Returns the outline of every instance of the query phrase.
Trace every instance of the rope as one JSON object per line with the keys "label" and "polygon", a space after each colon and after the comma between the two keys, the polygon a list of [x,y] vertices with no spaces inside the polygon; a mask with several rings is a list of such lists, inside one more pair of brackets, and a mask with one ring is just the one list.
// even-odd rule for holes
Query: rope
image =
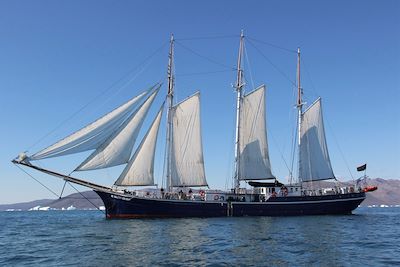
{"label": "rope", "polygon": [[254,38],[247,36],[246,35],[247,39],[249,39],[259,43],[263,44],[279,49],[292,53],[296,53],[297,55],[297,51],[283,47],[279,46],[275,44],[269,43],[264,41],[258,40]]}
{"label": "rope", "polygon": [[354,177],[350,169],[347,161],[342,151],[340,146],[334,133],[333,129],[330,124],[328,120],[326,120],[328,124],[328,126],[330,130],[332,133],[332,135],[334,138],[335,143],[337,146],[342,158],[345,163],[347,169],[349,173],[353,180],[354,180]]}
{"label": "rope", "polygon": [[251,67],[247,51],[246,47],[244,42],[243,41],[243,46],[245,54],[245,56],[247,63],[250,75],[251,85],[252,83],[252,88],[255,88],[255,86],[252,73]]}
{"label": "rope", "polygon": [[196,55],[199,57],[204,59],[210,62],[223,67],[230,70],[236,70],[236,68],[226,65],[217,61],[213,59],[202,55],[188,47],[179,42],[176,41],[177,44],[183,48]]}
{"label": "rope", "polygon": [[[64,120],[60,123],[54,128],[42,137],[38,139],[35,143],[28,148],[28,150],[35,146],[46,138],[57,130],[63,125],[69,121],[86,108],[101,96],[103,95],[112,89],[119,83],[131,75],[131,73],[143,65],[149,60],[155,56],[168,42],[165,42],[149,56],[147,57],[140,63],[130,70],[119,79],[110,86],[101,92],[91,100],[80,108],[70,116],[66,119]],[[127,84],[128,83],[132,82],[139,74],[137,74],[121,87],[117,92],[118,92],[124,88]],[[143,72],[143,70],[139,73]]]}
{"label": "rope", "polygon": [[[329,120],[328,121],[325,117],[325,121],[326,121],[334,139],[336,145],[339,151],[349,173],[353,180],[354,180],[354,177],[351,171],[347,161],[337,139],[332,127],[331,126]],[[315,95],[318,95],[318,93],[312,79],[307,67],[306,66],[304,59],[302,58],[301,60],[309,80],[310,80],[312,90]],[[335,180],[337,180],[336,178],[335,176]]]}
{"label": "rope", "polygon": [[[291,142],[292,146],[291,151],[291,168],[290,173],[292,174],[290,178],[291,179],[290,184],[293,182],[293,171],[294,167],[295,155],[297,151],[296,146],[297,148],[297,143],[296,141],[297,139],[298,123],[296,123],[294,129],[292,129],[292,138]],[[299,177],[299,174],[298,175]]]}
{"label": "rope", "polygon": [[[228,158],[225,176],[225,190],[229,189],[234,188],[234,183],[235,183],[234,179],[231,178],[235,176],[234,160],[235,162],[234,153],[234,146],[230,145],[229,146],[228,154]],[[227,139],[233,141],[229,143],[234,144],[235,144],[236,140],[235,139],[235,131],[229,131],[230,133],[230,137],[231,138]],[[233,127],[229,127],[230,129],[235,128],[235,123],[236,117],[234,116],[230,116],[231,119],[230,124]]]}
{"label": "rope", "polygon": [[[297,174],[294,181],[298,183],[299,181],[300,183],[299,176],[299,169],[297,168],[294,170],[296,156],[299,162],[299,154],[297,141],[298,135],[298,125],[299,127],[298,118],[298,113],[297,106],[295,106],[295,112],[292,111],[291,114],[292,135],[292,161],[291,165],[292,173],[293,173]],[[297,93],[297,88],[292,89],[292,103],[296,103],[297,96],[296,91]]]}
{"label": "rope", "polygon": [[67,181],[65,181],[61,192],[59,196],[59,199],[61,199],[66,185]]}
{"label": "rope", "polygon": [[175,39],[175,41],[177,40],[181,41],[198,40],[202,40],[217,39],[221,39],[234,38],[238,38],[238,35],[222,35],[220,36],[209,36],[197,37],[181,38]]}
{"label": "rope", "polygon": [[220,70],[218,71],[199,72],[191,73],[176,74],[174,75],[179,77],[186,76],[203,75],[219,73],[230,72],[235,71],[233,70]]}
{"label": "rope", "polygon": [[19,166],[15,164],[13,164],[17,167],[22,171],[29,176],[34,180],[44,187],[45,188],[50,192],[56,196],[58,199],[59,197],[60,196],[48,187],[42,183],[37,179],[30,174],[22,168]]}
{"label": "rope", "polygon": [[272,62],[268,57],[249,40],[248,39],[248,43],[255,48],[264,59],[273,67],[286,79],[294,86],[296,86],[296,83],[291,80],[286,73],[285,73],[281,70],[273,63]]}
{"label": "rope", "polygon": [[90,203],[98,210],[102,212],[104,215],[105,213],[104,211],[99,209],[99,207],[98,207],[85,196],[70,183],[68,182],[69,185],[74,189],[85,199]]}
{"label": "rope", "polygon": [[[301,61],[301,62],[309,80],[311,85],[311,89],[315,96],[318,97],[319,94],[318,93],[312,79],[305,62],[302,56]],[[307,90],[306,90],[306,91],[310,92]]]}
{"label": "rope", "polygon": [[[53,194],[59,199],[62,196],[60,196],[52,190],[30,174],[18,165],[14,164],[17,167],[26,174],[41,185],[45,188],[50,192]],[[103,213],[104,213],[104,211],[100,210],[97,206],[86,197],[70,183],[68,181],[68,184],[77,191],[77,192],[97,209]],[[63,192],[64,190],[65,185],[64,183]],[[65,181],[66,182],[67,184],[67,181]]]}
{"label": "rope", "polygon": [[273,141],[274,141],[274,143],[277,148],[278,152],[279,152],[282,159],[285,165],[289,172],[291,178],[292,176],[292,172],[287,163],[281,150],[280,149],[276,140],[270,129],[267,130],[267,131],[270,136],[271,136]]}

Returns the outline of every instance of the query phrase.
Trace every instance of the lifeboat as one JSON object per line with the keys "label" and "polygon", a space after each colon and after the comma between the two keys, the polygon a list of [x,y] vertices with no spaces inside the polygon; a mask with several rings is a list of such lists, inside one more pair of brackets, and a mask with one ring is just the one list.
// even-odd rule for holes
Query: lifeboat
{"label": "lifeboat", "polygon": [[367,186],[362,190],[365,192],[371,192],[376,190],[379,188],[376,186]]}

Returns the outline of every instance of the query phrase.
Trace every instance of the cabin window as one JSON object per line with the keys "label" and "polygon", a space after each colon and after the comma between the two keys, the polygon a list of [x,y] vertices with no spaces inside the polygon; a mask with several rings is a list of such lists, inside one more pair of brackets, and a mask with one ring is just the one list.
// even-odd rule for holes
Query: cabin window
{"label": "cabin window", "polygon": [[295,188],[296,193],[298,190],[298,188]]}
{"label": "cabin window", "polygon": [[292,190],[289,191],[293,192],[293,188],[289,188]]}
{"label": "cabin window", "polygon": [[261,189],[261,193],[264,193],[264,189],[262,187]]}

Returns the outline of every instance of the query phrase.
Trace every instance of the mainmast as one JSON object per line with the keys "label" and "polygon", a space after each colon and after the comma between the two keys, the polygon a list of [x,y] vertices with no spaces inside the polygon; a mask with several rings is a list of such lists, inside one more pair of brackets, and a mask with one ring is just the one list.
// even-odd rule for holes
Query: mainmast
{"label": "mainmast", "polygon": [[243,77],[243,71],[241,67],[241,62],[243,54],[243,49],[244,35],[242,29],[240,37],[240,42],[238,58],[237,65],[237,81],[235,86],[237,93],[237,98],[236,121],[236,129],[235,152],[235,173],[234,180],[235,192],[238,193],[240,186],[240,151],[239,153],[240,147],[240,130],[239,132],[240,126],[240,119],[242,95],[242,89],[244,85],[242,81]]}
{"label": "mainmast", "polygon": [[302,108],[304,103],[302,101],[302,91],[300,79],[300,48],[298,48],[297,51],[297,88],[298,92],[297,103],[296,105],[298,110],[298,129],[297,133],[298,137],[298,182],[300,182],[300,169],[301,164],[300,152],[301,138],[301,134],[302,114]]}
{"label": "mainmast", "polygon": [[167,100],[168,104],[167,121],[167,140],[166,155],[167,159],[166,176],[166,183],[167,191],[170,192],[172,191],[171,180],[171,167],[172,133],[172,120],[171,111],[173,104],[173,96],[174,82],[173,67],[174,45],[174,37],[171,33],[169,54],[168,69],[167,73],[168,77],[168,87]]}

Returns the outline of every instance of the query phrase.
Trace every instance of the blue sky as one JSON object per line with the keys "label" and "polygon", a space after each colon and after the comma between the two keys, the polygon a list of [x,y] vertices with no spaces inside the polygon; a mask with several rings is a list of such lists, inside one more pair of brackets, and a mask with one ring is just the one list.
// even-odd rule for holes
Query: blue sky
{"label": "blue sky", "polygon": [[[284,181],[289,174],[282,157],[290,164],[291,143],[294,121],[294,91],[291,82],[295,80],[296,54],[254,41],[260,40],[293,50],[301,46],[303,61],[302,81],[306,102],[311,103],[318,95],[323,98],[328,145],[335,175],[344,181],[351,178],[347,166],[356,178],[355,166],[368,162],[368,174],[372,177],[400,179],[400,112],[398,106],[400,95],[400,1],[266,1],[137,1],[0,1],[0,101],[2,130],[0,134],[0,204],[55,197],[9,162],[20,152],[27,150],[32,153],[90,122],[141,91],[166,77],[168,42],[171,32],[177,37],[176,51],[176,99],[181,100],[197,90],[201,90],[203,137],[207,180],[212,188],[223,188],[229,185],[232,174],[235,109],[235,95],[231,86],[235,81],[234,69],[236,62],[239,32],[243,28],[247,37],[245,70],[247,91],[262,83],[267,85],[267,119],[271,161],[274,174]],[[55,160],[41,161],[42,166],[68,172],[75,168],[87,153]],[[122,168],[117,167],[110,170],[80,173],[75,175],[110,186]],[[29,170],[34,176],[57,192],[61,191],[62,181]],[[158,159],[156,166],[157,180],[161,176],[162,160]],[[164,143],[158,143],[157,157],[161,158]],[[154,55],[145,65],[141,64],[149,55]],[[52,132],[57,125],[70,118],[72,118]],[[129,80],[133,81],[121,89],[122,83]],[[150,113],[150,117],[156,113],[156,106]],[[155,104],[161,103],[163,99],[159,97]],[[85,105],[83,110],[72,116]],[[67,193],[74,192],[68,187]]]}

